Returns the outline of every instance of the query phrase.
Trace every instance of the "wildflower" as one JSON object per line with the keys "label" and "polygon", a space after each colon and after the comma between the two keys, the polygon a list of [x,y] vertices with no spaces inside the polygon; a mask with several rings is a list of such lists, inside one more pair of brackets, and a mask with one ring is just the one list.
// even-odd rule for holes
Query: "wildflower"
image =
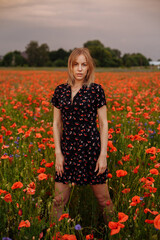
{"label": "wildflower", "polygon": [[62,239],[62,236],[60,232],[57,232],[55,237],[53,236],[52,240],[58,240]]}
{"label": "wildflower", "polygon": [[47,181],[47,175],[43,173],[40,173],[38,176],[38,178],[40,181],[46,179]]}
{"label": "wildflower", "polygon": [[35,139],[36,138],[42,138],[42,135],[40,133],[36,133]]}
{"label": "wildflower", "polygon": [[37,171],[37,173],[43,173],[47,170],[44,168],[43,168],[40,167]]}
{"label": "wildflower", "polygon": [[154,165],[155,168],[159,168],[160,167],[160,163],[158,163]]}
{"label": "wildflower", "polygon": [[128,147],[129,148],[133,148],[133,145],[132,144],[128,144],[127,148]]}
{"label": "wildflower", "polygon": [[138,196],[134,196],[132,199],[132,203],[131,201],[130,206],[136,206],[139,202],[140,204],[140,197]]}
{"label": "wildflower", "polygon": [[156,211],[151,211],[150,209],[146,208],[144,209],[144,213],[148,213],[149,212],[154,215],[157,215],[159,213]]}
{"label": "wildflower", "polygon": [[22,216],[22,209],[19,209],[18,214],[20,216]]}
{"label": "wildflower", "polygon": [[87,236],[86,234],[86,239],[89,240],[93,240],[94,238],[93,234],[88,234]]}
{"label": "wildflower", "polygon": [[30,188],[35,189],[36,187],[34,182],[31,182],[29,185]]}
{"label": "wildflower", "polygon": [[128,219],[128,215],[124,214],[123,212],[119,212],[118,215],[119,222],[126,222]]}
{"label": "wildflower", "polygon": [[140,165],[136,166],[134,170],[132,172],[136,174],[137,172],[138,174],[138,170],[140,166],[138,166]]}
{"label": "wildflower", "polygon": [[151,174],[158,175],[159,173],[160,172],[156,169],[151,169],[150,172]]}
{"label": "wildflower", "polygon": [[123,192],[125,194],[130,192],[130,188],[126,188],[122,190],[122,194]]}
{"label": "wildflower", "polygon": [[125,161],[129,161],[130,159],[130,155],[126,155],[122,157],[122,160]]}
{"label": "wildflower", "polygon": [[35,193],[35,189],[31,188],[27,188],[27,192],[25,192],[29,195],[34,195]]}
{"label": "wildflower", "polygon": [[152,220],[146,219],[145,222],[149,224],[153,224],[154,222],[154,220]]}
{"label": "wildflower", "polygon": [[22,188],[23,186],[24,185],[20,182],[16,182],[12,185],[11,189],[13,190],[18,188]]}
{"label": "wildflower", "polygon": [[66,234],[62,236],[62,240],[77,240],[76,236],[72,234],[73,235]]}
{"label": "wildflower", "polygon": [[118,170],[116,171],[117,177],[122,177],[126,175],[127,175],[127,171],[123,170]]}
{"label": "wildflower", "polygon": [[0,143],[3,143],[3,137],[4,136],[0,135]]}
{"label": "wildflower", "polygon": [[120,229],[126,227],[124,225],[119,222],[109,222],[109,224],[108,225],[111,230],[110,236],[111,235],[113,235],[119,233]]}
{"label": "wildflower", "polygon": [[58,221],[60,221],[64,219],[65,218],[70,218],[68,213],[64,213],[66,214],[62,214],[59,219]]}
{"label": "wildflower", "polygon": [[81,228],[80,224],[76,224],[78,225],[75,225],[75,230],[81,230]]}
{"label": "wildflower", "polygon": [[39,239],[43,238],[43,233],[42,231],[39,235]]}
{"label": "wildflower", "polygon": [[30,227],[30,223],[27,219],[26,221],[22,220],[21,221],[18,227],[18,229],[19,229],[23,227]]}
{"label": "wildflower", "polygon": [[112,174],[110,173],[108,173],[107,177],[110,178],[112,178]]}
{"label": "wildflower", "polygon": [[51,163],[47,163],[46,162],[45,167],[51,168],[49,167],[52,167],[54,163],[52,162]]}
{"label": "wildflower", "polygon": [[160,230],[160,213],[159,216],[158,214],[154,220],[154,227],[159,230]]}
{"label": "wildflower", "polygon": [[0,189],[0,196],[2,194],[6,194],[7,192],[7,191]]}
{"label": "wildflower", "polygon": [[46,162],[45,158],[44,160],[43,158],[40,164],[41,165],[45,164]]}
{"label": "wildflower", "polygon": [[152,148],[148,148],[146,151],[146,153],[150,153],[154,155],[156,154],[156,147],[150,147]]}
{"label": "wildflower", "polygon": [[12,202],[12,200],[11,193],[10,195],[9,193],[5,195],[4,200],[7,202]]}

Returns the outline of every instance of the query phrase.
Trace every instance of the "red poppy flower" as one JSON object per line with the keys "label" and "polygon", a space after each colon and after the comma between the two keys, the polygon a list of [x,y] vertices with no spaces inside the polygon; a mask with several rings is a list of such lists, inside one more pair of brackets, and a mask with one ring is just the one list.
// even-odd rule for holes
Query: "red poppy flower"
{"label": "red poppy flower", "polygon": [[126,188],[122,190],[122,194],[123,192],[125,194],[130,192],[130,188]]}
{"label": "red poppy flower", "polygon": [[64,219],[65,218],[70,218],[69,214],[67,213],[63,214],[62,214],[59,219],[58,221],[60,221]]}
{"label": "red poppy flower", "polygon": [[45,166],[46,167],[50,168],[51,167],[55,164],[52,162],[50,163],[46,163]]}
{"label": "red poppy flower", "polygon": [[11,189],[13,190],[14,189],[22,188],[23,186],[24,185],[20,182],[16,182],[12,185]]}
{"label": "red poppy flower", "polygon": [[43,173],[47,170],[44,168],[43,168],[40,167],[37,171],[37,173]]}
{"label": "red poppy flower", "polygon": [[0,135],[0,143],[3,143],[3,137],[4,136]]}
{"label": "red poppy flower", "polygon": [[57,232],[55,237],[53,236],[52,240],[62,240],[62,236],[60,232]]}
{"label": "red poppy flower", "polygon": [[158,214],[154,220],[154,224],[155,228],[160,230],[160,213],[159,216]]}
{"label": "red poppy flower", "polygon": [[89,240],[94,240],[94,238],[93,234],[88,234],[90,235],[86,235],[86,239]]}
{"label": "red poppy flower", "polygon": [[41,172],[38,176],[39,181],[40,180],[42,180],[46,179],[47,181],[47,177],[48,178],[46,174],[42,173]]}
{"label": "red poppy flower", "polygon": [[154,220],[152,220],[146,219],[145,222],[149,224],[153,224],[154,222]]}
{"label": "red poppy flower", "polygon": [[36,187],[35,183],[33,182],[32,181],[29,185],[30,188],[35,189]]}
{"label": "red poppy flower", "polygon": [[112,174],[110,173],[108,173],[107,177],[110,178],[112,178]]}
{"label": "red poppy flower", "polygon": [[6,194],[4,198],[5,201],[8,202],[12,202],[12,199],[11,194]]}
{"label": "red poppy flower", "polygon": [[146,151],[146,153],[150,153],[154,155],[156,154],[156,148],[154,147],[150,147],[152,148],[148,148]]}
{"label": "red poppy flower", "polygon": [[0,196],[2,194],[6,194],[7,192],[7,191],[0,189]]}
{"label": "red poppy flower", "polygon": [[135,196],[132,198],[132,202],[129,204],[132,206],[136,206],[139,202],[140,204],[140,197],[139,196]]}
{"label": "red poppy flower", "polygon": [[118,215],[119,222],[126,222],[128,219],[128,215],[124,214],[123,212],[119,212]]}
{"label": "red poppy flower", "polygon": [[144,211],[144,213],[148,213],[149,212],[154,215],[157,215],[159,213],[156,211],[152,211],[148,208],[145,208]]}
{"label": "red poppy flower", "polygon": [[116,171],[117,177],[122,177],[127,175],[127,171],[123,170],[118,170]]}
{"label": "red poppy flower", "polygon": [[113,235],[119,233],[120,229],[126,227],[124,225],[119,222],[109,222],[109,224],[108,225],[111,230],[110,236],[111,235]]}
{"label": "red poppy flower", "polygon": [[151,169],[150,172],[151,174],[158,175],[159,173],[160,172],[156,169]]}
{"label": "red poppy flower", "polygon": [[140,166],[138,166],[140,165],[136,166],[134,170],[132,172],[136,174],[137,172],[138,174],[138,170]]}
{"label": "red poppy flower", "polygon": [[27,219],[26,221],[22,220],[21,221],[18,227],[18,229],[19,229],[23,227],[30,227],[30,223]]}
{"label": "red poppy flower", "polygon": [[42,135],[40,133],[36,133],[35,139],[36,138],[42,138]]}
{"label": "red poppy flower", "polygon": [[72,234],[73,235],[66,234],[62,236],[62,240],[77,240],[76,236]]}

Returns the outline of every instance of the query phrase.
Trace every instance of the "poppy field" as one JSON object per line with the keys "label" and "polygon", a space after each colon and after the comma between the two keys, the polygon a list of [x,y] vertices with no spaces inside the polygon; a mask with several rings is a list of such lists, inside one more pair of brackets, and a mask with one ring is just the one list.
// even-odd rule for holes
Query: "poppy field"
{"label": "poppy field", "polygon": [[[106,227],[103,221],[97,203],[89,186],[81,187],[72,184],[70,198],[63,214],[57,224],[52,213],[54,190],[55,156],[54,152],[55,148],[53,136],[53,107],[50,101],[56,86],[67,81],[67,72],[53,71],[42,71],[0,70],[0,197],[0,239],[10,240],[67,239],[74,240],[79,239],[144,240],[142,239],[156,240],[160,239],[160,116],[160,72],[106,72],[96,73],[95,82],[102,85],[106,95],[109,130],[107,153],[108,167],[108,184],[110,193],[114,206],[114,215]],[[96,126],[99,128],[98,117]],[[107,200],[106,205],[111,204]]]}

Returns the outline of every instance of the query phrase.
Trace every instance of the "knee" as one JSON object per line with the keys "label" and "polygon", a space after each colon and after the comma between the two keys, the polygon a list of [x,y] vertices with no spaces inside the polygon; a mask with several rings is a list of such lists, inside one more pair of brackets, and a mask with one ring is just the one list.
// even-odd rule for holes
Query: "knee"
{"label": "knee", "polygon": [[57,207],[63,206],[62,207],[68,202],[68,197],[67,196],[61,197],[63,196],[55,196],[54,199],[54,205]]}
{"label": "knee", "polygon": [[106,207],[106,203],[108,199],[107,200],[106,196],[102,195],[98,195],[97,198],[99,204],[102,209],[104,209]]}

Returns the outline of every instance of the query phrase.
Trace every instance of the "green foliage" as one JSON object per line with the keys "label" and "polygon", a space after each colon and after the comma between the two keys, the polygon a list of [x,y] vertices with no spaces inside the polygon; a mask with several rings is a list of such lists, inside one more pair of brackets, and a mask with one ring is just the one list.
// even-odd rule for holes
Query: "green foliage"
{"label": "green foliage", "polygon": [[141,54],[139,53],[135,54],[135,53],[131,54],[124,54],[124,57],[123,55],[122,59],[124,66],[128,67],[135,66],[149,66],[149,62],[147,58]]}
{"label": "green foliage", "polygon": [[[39,46],[38,41],[31,41],[26,47],[27,60],[22,56],[20,52],[16,51],[7,53],[4,57],[0,65],[5,66],[23,66],[27,64],[34,67],[52,66],[59,67],[67,67],[68,62],[68,58],[72,50],[67,51],[62,48],[54,51],[49,51],[49,46],[45,43]],[[117,49],[112,49],[109,47],[105,47],[103,43],[98,40],[91,40],[84,43],[83,46],[89,49],[90,53],[94,60],[96,67],[121,67],[144,66],[149,66],[149,60],[145,56],[140,53],[133,53],[131,54],[127,53],[121,56],[121,51]]]}
{"label": "green foliage", "polygon": [[39,67],[46,66],[48,61],[49,61],[49,48],[47,44],[45,43],[39,46],[38,42],[36,41],[31,41],[26,47],[27,59],[29,66],[37,66]]}
{"label": "green foliage", "polygon": [[6,54],[3,58],[1,65],[6,67],[11,66],[23,66],[27,63],[25,58],[21,55],[21,52],[17,51],[13,51],[15,52],[10,52]]}

